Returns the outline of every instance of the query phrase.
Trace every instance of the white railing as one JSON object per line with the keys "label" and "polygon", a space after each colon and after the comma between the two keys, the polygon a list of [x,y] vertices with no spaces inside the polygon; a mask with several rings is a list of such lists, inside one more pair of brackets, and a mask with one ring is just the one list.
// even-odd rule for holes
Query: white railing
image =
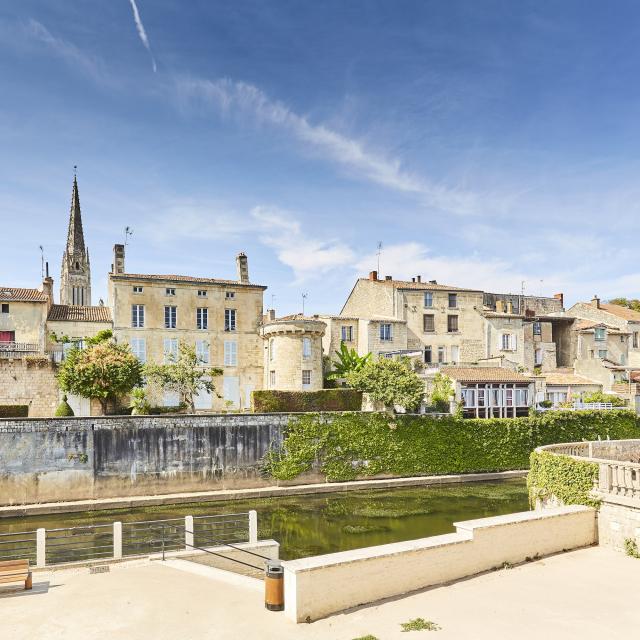
{"label": "white railing", "polygon": [[68,528],[40,529],[33,531],[0,533],[0,560],[28,559],[38,568],[72,562],[89,562],[99,560],[118,560],[126,557],[143,556],[168,552],[183,551],[242,543],[256,544],[258,540],[257,511],[250,511],[245,513],[204,516],[188,516],[167,520],[132,522],[114,522],[110,524],[88,525]]}
{"label": "white railing", "polygon": [[0,342],[0,357],[7,358],[18,358],[30,354],[36,354],[41,352],[40,346],[38,344],[17,342]]}

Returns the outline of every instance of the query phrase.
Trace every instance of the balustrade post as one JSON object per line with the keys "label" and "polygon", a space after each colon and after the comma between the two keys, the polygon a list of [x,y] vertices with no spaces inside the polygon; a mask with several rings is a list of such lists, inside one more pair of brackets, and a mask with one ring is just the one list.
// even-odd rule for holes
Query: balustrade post
{"label": "balustrade post", "polygon": [[254,544],[258,543],[258,530],[257,515],[257,511],[251,510],[249,513],[249,543]]}
{"label": "balustrade post", "polygon": [[113,558],[117,560],[122,558],[122,523],[117,521],[113,523]]}
{"label": "balustrade post", "polygon": [[192,515],[186,515],[185,518],[185,550],[193,550],[194,544],[194,520]]}
{"label": "balustrade post", "polygon": [[610,465],[606,463],[599,464],[599,488],[600,490],[608,493],[611,492],[611,488],[612,482],[611,473],[612,471]]}
{"label": "balustrade post", "polygon": [[36,532],[36,566],[39,568],[44,567],[46,563],[46,532],[45,528],[38,528]]}

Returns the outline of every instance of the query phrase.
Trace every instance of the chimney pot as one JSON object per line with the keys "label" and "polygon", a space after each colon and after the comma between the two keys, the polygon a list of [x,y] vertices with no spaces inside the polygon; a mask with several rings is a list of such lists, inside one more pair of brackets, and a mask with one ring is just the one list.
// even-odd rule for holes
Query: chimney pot
{"label": "chimney pot", "polygon": [[414,284],[416,282],[416,278],[415,277],[411,277],[413,278],[411,279]]}
{"label": "chimney pot", "polygon": [[369,273],[369,280],[373,281],[377,281],[378,277],[377,271],[374,270]]}
{"label": "chimney pot", "polygon": [[416,281],[419,283],[421,283],[421,275],[417,275],[416,277]]}

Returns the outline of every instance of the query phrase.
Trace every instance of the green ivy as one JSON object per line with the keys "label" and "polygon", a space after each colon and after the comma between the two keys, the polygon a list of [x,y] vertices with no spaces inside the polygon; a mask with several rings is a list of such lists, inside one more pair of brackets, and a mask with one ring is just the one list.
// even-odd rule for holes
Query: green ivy
{"label": "green ivy", "polygon": [[302,391],[298,392],[292,391],[261,390],[252,392],[253,408],[254,412],[259,413],[317,412],[326,411],[360,411],[362,404],[362,392],[352,389],[324,389],[317,391]]}
{"label": "green ivy", "polygon": [[394,416],[384,413],[312,414],[293,417],[288,426],[282,448],[270,451],[265,460],[266,473],[278,479],[288,480],[313,469],[319,470],[330,480],[338,481],[383,474],[402,476],[499,471],[529,468],[529,454],[539,445],[597,439],[640,438],[640,431],[633,411],[606,411],[547,412],[517,419],[464,419],[457,416],[436,417],[430,416]]}
{"label": "green ivy", "polygon": [[530,470],[527,480],[530,503],[533,508],[537,500],[555,496],[561,503],[566,505],[577,504],[598,507],[600,501],[591,497],[591,492],[598,477],[599,469],[597,464],[547,452],[534,452],[530,456]]}

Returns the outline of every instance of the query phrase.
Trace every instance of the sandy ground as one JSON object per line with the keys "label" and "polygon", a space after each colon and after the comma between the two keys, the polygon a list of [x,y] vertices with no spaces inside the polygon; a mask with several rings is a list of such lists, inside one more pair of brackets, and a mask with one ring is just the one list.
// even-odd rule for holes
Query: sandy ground
{"label": "sandy ground", "polygon": [[[220,575],[218,570],[181,560],[125,563],[111,567],[110,573],[90,574],[87,568],[35,574],[33,592],[3,590],[0,599],[0,638],[23,640],[152,639],[156,640],[247,639],[257,638],[350,640],[371,634],[380,640],[423,638],[478,640],[490,639],[582,640],[637,636],[640,628],[640,606],[638,600],[640,561],[603,548],[592,548],[559,555],[510,569],[501,570],[344,613],[311,624],[295,625],[281,614],[264,610],[261,582],[242,576]],[[441,627],[440,631],[401,632],[400,623],[419,617],[433,621]]]}

